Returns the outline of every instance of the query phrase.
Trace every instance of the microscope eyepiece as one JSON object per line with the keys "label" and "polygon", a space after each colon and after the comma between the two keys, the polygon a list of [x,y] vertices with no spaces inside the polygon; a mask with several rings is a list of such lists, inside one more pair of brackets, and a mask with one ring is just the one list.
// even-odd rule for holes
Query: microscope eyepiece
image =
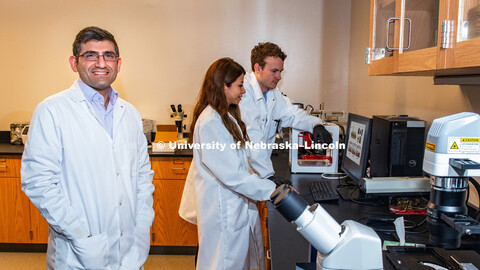
{"label": "microscope eyepiece", "polygon": [[[289,185],[280,185],[271,196],[276,195],[273,202],[274,206],[281,214],[285,218],[290,222],[295,221],[305,210],[308,206],[307,202],[292,188],[284,188]],[[275,194],[279,189],[282,190],[279,195]]]}

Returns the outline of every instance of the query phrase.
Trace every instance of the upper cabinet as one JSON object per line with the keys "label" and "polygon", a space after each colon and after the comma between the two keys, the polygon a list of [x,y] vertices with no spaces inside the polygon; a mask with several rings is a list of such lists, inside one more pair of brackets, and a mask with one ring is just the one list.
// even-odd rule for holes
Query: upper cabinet
{"label": "upper cabinet", "polygon": [[370,37],[370,42],[366,55],[366,59],[369,64],[369,75],[455,75],[480,74],[480,0],[371,0]]}

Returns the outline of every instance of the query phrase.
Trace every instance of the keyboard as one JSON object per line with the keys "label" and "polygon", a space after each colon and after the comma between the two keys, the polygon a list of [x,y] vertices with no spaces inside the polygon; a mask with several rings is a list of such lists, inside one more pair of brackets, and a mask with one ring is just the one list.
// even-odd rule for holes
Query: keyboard
{"label": "keyboard", "polygon": [[336,190],[336,187],[329,181],[320,181],[318,182],[314,182],[310,184],[310,187],[311,193],[315,202],[320,202],[327,201],[338,200],[340,197]]}

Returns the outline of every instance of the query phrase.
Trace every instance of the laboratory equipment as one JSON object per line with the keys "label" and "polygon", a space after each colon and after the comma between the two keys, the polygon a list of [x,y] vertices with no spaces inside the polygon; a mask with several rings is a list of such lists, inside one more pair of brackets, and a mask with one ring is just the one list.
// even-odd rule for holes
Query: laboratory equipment
{"label": "laboratory equipment", "polygon": [[[361,196],[368,194],[377,196],[382,195],[390,195],[412,193],[420,195],[427,194],[430,190],[430,186],[429,179],[425,177],[410,177],[404,176],[392,177],[388,177],[388,169],[398,175],[400,171],[405,172],[403,169],[397,169],[404,167],[405,154],[412,145],[423,148],[423,135],[419,136],[423,131],[413,127],[424,125],[424,122],[415,118],[411,119],[413,123],[407,126],[407,122],[403,120],[411,118],[405,118],[401,121],[393,121],[396,117],[388,117],[388,122],[377,118],[377,123],[386,124],[385,128],[377,128],[374,133],[373,128],[375,121],[370,118],[359,115],[353,113],[349,113],[348,117],[346,139],[346,146],[343,155],[341,168],[359,187],[362,192]],[[385,161],[389,155],[397,157],[395,162],[384,163],[376,167],[382,167],[385,171],[383,177],[371,177],[367,173],[368,161],[373,165],[378,158],[375,158],[373,151],[382,156]],[[417,134],[409,136],[410,140],[406,140],[406,135],[413,133]],[[419,141],[411,142],[412,137],[420,140]],[[390,137],[396,138],[392,143]],[[383,135],[377,133],[387,133]],[[382,149],[377,149],[380,145]],[[370,174],[373,169],[371,166]],[[422,151],[417,149],[417,152]]]}
{"label": "laboratory equipment", "polygon": [[363,183],[362,187],[366,194],[373,194],[392,195],[399,194],[406,195],[407,193],[411,195],[413,194],[420,195],[429,195],[431,185],[428,177],[374,177],[370,178],[366,177],[362,179]]}
{"label": "laboratory equipment", "polygon": [[290,186],[282,185],[275,190],[271,197],[274,206],[286,220],[295,224],[299,233],[318,250],[316,269],[383,269],[381,240],[373,229],[351,220],[346,220],[340,225],[317,203],[310,206],[304,201],[300,194]]}
{"label": "laboratory equipment", "polygon": [[358,185],[363,188],[363,179],[366,175],[367,166],[369,157],[369,153],[372,119],[359,115],[353,113],[349,113],[348,116],[347,129],[345,143],[345,148],[342,159],[341,169]]}
{"label": "laboratory equipment", "polygon": [[[333,144],[328,145],[312,142],[312,135],[308,132],[303,132],[296,129],[290,129],[289,160],[292,173],[336,173],[338,170],[338,150],[343,146],[339,142],[339,126],[334,124],[326,123],[325,128],[332,136]],[[318,151],[320,150],[327,150],[325,151]]]}
{"label": "laboratory equipment", "polygon": [[370,177],[392,177],[399,176],[403,177],[410,176],[423,176],[422,166],[423,158],[423,149],[425,137],[425,121],[421,120],[416,117],[389,115],[373,115],[370,150]]}
{"label": "laboratory equipment", "polygon": [[[321,103],[318,110],[315,110],[313,106],[311,105],[307,105],[305,106],[305,110],[311,115],[316,116],[322,119],[323,122],[332,122],[343,123],[347,121],[347,113],[343,111],[329,111],[325,110],[325,104]],[[303,105],[299,108],[303,109]]]}
{"label": "laboratory equipment", "polygon": [[23,127],[21,134],[22,139],[22,143],[25,145],[27,141],[28,135],[29,125],[27,125]]}
{"label": "laboratory equipment", "polygon": [[148,144],[151,144],[152,142],[152,135],[154,124],[153,125],[153,120],[147,119],[142,119],[143,131],[144,135],[145,134]]}
{"label": "laboratory equipment", "polygon": [[171,110],[171,112],[170,117],[174,119],[176,127],[177,127],[177,142],[180,143],[186,143],[189,139],[184,137],[184,129],[186,129],[186,125],[183,125],[183,121],[187,116],[183,110],[182,109],[182,105],[180,104],[177,105],[177,110],[173,104],[171,106],[170,104]]}
{"label": "laboratory equipment", "polygon": [[459,248],[462,234],[480,234],[480,227],[477,221],[467,216],[466,196],[469,180],[474,181],[473,176],[480,176],[480,117],[477,113],[463,112],[434,120],[427,136],[423,166],[423,170],[430,175],[431,188],[430,193],[430,201],[427,207],[427,221],[429,225],[430,237],[430,244],[446,248]]}
{"label": "laboratory equipment", "polygon": [[[25,129],[25,127],[29,125],[28,123],[14,123],[10,124],[10,143],[13,144],[19,145],[24,143],[23,141],[22,134]],[[28,132],[28,127],[27,130]]]}

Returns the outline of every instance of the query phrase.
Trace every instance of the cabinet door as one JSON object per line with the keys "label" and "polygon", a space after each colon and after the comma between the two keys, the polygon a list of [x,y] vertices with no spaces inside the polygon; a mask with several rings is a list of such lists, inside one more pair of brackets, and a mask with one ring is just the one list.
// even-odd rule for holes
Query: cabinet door
{"label": "cabinet door", "polygon": [[480,0],[451,0],[452,4],[455,8],[452,13],[452,21],[454,21],[454,29],[456,29],[456,40],[453,47],[454,53],[450,55],[450,63],[453,63],[451,67],[456,68],[462,68],[479,67],[480,65]]}
{"label": "cabinet door", "polygon": [[438,48],[440,20],[444,15],[440,10],[441,5],[445,6],[446,0],[371,0],[370,39],[370,51],[368,55],[369,69],[369,75],[402,74],[411,74],[432,73],[436,70],[445,68],[445,63],[438,61]]}
{"label": "cabinet door", "polygon": [[29,200],[20,188],[20,178],[16,178],[0,177],[0,212],[2,215],[0,223],[0,242],[5,243],[30,243],[30,229]]}
{"label": "cabinet door", "polygon": [[154,196],[154,204],[155,218],[153,222],[151,244],[161,246],[196,246],[198,242],[196,225],[189,223],[181,218],[178,213],[179,208],[185,182],[183,179],[170,179],[168,180],[154,180],[153,182],[155,187]]}

